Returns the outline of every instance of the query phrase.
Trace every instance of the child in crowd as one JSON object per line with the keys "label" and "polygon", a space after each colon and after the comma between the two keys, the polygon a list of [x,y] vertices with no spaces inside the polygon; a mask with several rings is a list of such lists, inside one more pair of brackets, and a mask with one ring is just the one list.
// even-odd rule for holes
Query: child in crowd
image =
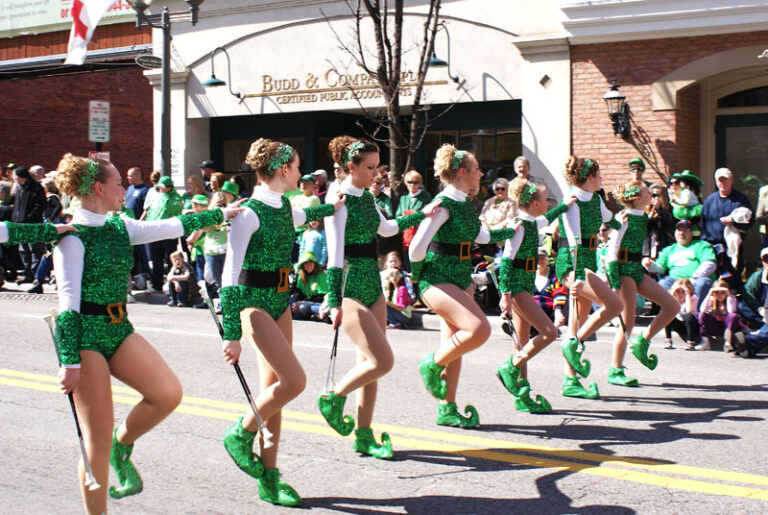
{"label": "child in crowd", "polygon": [[[195,275],[198,281],[204,280],[206,263],[204,250],[205,236],[205,232],[201,230],[194,233],[186,238],[188,248],[191,256],[191,260],[194,265]],[[198,194],[193,196],[190,200],[191,207],[194,213],[199,213],[207,210],[209,202],[207,196]],[[207,282],[206,286],[209,296],[213,294],[213,290]]]}
{"label": "child in crowd", "polygon": [[695,350],[711,350],[711,337],[725,337],[725,349],[729,351],[733,349],[732,340],[734,333],[740,344],[744,344],[744,327],[741,323],[737,309],[737,299],[729,290],[727,281],[721,279],[715,282],[703,303],[699,315],[699,323],[703,340],[700,344],[695,346]]}
{"label": "child in crowd", "polygon": [[671,287],[670,292],[680,305],[680,310],[676,316],[669,325],[665,327],[666,339],[666,348],[672,349],[674,346],[672,338],[672,331],[677,332],[680,337],[686,341],[687,345],[686,350],[694,350],[696,345],[701,342],[698,319],[698,298],[695,293],[692,283],[687,279],[679,279]]}
{"label": "child in crowd", "polygon": [[307,227],[300,242],[299,255],[303,257],[306,252],[311,252],[317,259],[318,265],[325,267],[327,260],[327,246],[324,228],[323,227],[323,220],[314,220],[309,222]]}
{"label": "child in crowd", "polygon": [[398,329],[407,328],[411,321],[412,311],[411,300],[407,289],[404,283],[404,276],[402,271],[397,268],[389,268],[382,271],[382,276],[385,296],[387,304],[387,327],[393,329]]}
{"label": "child in crowd", "polygon": [[190,265],[184,259],[184,253],[178,250],[170,254],[172,266],[167,276],[169,287],[170,300],[167,306],[174,306],[183,307],[188,305],[189,289],[190,284],[194,282],[194,274]]}
{"label": "child in crowd", "polygon": [[297,272],[294,287],[294,291],[291,296],[291,310],[294,319],[311,319],[324,320],[329,318],[327,310],[321,313],[321,308],[328,291],[327,277],[315,256],[312,252],[304,252],[296,268]]}

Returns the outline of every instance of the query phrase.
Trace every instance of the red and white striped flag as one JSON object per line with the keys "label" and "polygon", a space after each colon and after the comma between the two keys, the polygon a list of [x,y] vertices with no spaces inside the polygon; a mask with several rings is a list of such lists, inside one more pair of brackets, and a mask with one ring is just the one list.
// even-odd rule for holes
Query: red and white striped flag
{"label": "red and white striped flag", "polygon": [[86,49],[88,43],[91,39],[94,31],[99,21],[113,5],[120,0],[73,0],[71,11],[73,19],[73,24],[70,35],[68,50],[68,56],[63,64],[82,65],[85,59]]}

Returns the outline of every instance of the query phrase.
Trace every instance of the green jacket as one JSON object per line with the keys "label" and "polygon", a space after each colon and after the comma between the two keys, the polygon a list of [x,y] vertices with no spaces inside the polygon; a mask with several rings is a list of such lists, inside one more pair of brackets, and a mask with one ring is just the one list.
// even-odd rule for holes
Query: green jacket
{"label": "green jacket", "polygon": [[154,198],[147,214],[147,221],[161,220],[181,215],[183,206],[183,199],[175,189],[167,193],[161,193]]}

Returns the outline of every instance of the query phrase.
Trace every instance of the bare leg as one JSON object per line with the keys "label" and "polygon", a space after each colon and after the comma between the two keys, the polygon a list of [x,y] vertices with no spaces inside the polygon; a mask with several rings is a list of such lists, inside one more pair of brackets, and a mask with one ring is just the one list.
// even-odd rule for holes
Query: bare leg
{"label": "bare leg", "polygon": [[386,338],[386,304],[382,295],[369,309],[357,300],[344,297],[342,305],[343,310],[342,327],[358,347],[357,364],[337,383],[336,392],[339,396],[345,397],[360,387],[357,400],[358,428],[370,428],[376,400],[377,388],[377,380],[390,371],[394,363],[394,356]]}
{"label": "bare leg", "polygon": [[[635,281],[631,278],[627,276],[620,276],[621,288],[619,292],[623,306],[621,314],[626,328],[626,334],[628,338],[631,334],[634,326],[636,313],[636,303],[637,287]],[[615,335],[613,345],[613,355],[612,366],[615,368],[622,368],[627,344],[623,330],[618,330]]]}
{"label": "bare leg", "polygon": [[446,283],[434,286],[426,290],[422,295],[422,299],[428,307],[446,321],[449,326],[458,329],[448,338],[442,340],[441,345],[434,357],[435,364],[445,366],[468,352],[481,346],[490,337],[490,326],[485,316],[473,299],[469,290],[463,291],[453,284]]}
{"label": "bare leg", "polygon": [[138,391],[142,396],[142,400],[132,408],[128,415],[117,431],[117,440],[126,445],[131,445],[141,436],[154,427],[176,408],[182,399],[182,388],[178,379],[157,351],[141,335],[134,333],[126,338],[117,351],[109,360],[109,367],[115,377]]}
{"label": "bare leg", "polygon": [[[440,377],[446,381],[447,390],[445,402],[455,402],[461,368],[462,359],[458,358],[446,366]],[[459,329],[451,327],[442,317],[440,320],[441,334],[441,341],[445,341]]]}
{"label": "bare leg", "polygon": [[[515,314],[514,318],[522,350],[527,356],[522,355],[518,358],[513,358],[513,364],[523,370],[522,377],[525,377],[525,363],[557,338],[558,332],[553,323],[529,293],[521,292],[512,297],[512,306]],[[539,333],[533,340],[529,341],[530,327],[535,327]]]}
{"label": "bare leg", "polygon": [[[258,352],[262,373],[269,369],[273,375],[262,380],[269,386],[261,391],[255,402],[260,413],[265,421],[278,414],[284,405],[304,391],[306,380],[305,373],[292,349],[290,339],[292,335],[290,327],[291,318],[290,309],[286,309],[276,322],[264,310],[256,308],[246,308],[241,312],[242,332]],[[250,432],[256,432],[258,426],[253,413],[249,410],[244,416],[242,426]],[[277,445],[277,437],[272,441]],[[270,467],[265,463],[266,469]]]}
{"label": "bare leg", "polygon": [[[578,336],[581,341],[589,337],[593,334],[601,327],[614,318],[621,312],[622,306],[620,297],[612,291],[608,285],[598,276],[587,269],[585,285],[582,291],[586,300],[600,304],[601,308],[587,318],[586,322],[581,325]],[[585,317],[584,313],[588,313],[588,309],[582,309],[583,305],[580,309],[580,315]]]}
{"label": "bare leg", "polygon": [[510,357],[510,362],[521,370],[520,377],[527,378],[527,360],[515,356],[520,356],[520,352],[530,340],[530,332],[531,324],[524,318],[526,315],[524,311],[520,311],[516,305],[515,301],[516,295],[512,300],[512,321],[517,337],[517,343],[514,347]]}
{"label": "bare leg", "polygon": [[661,307],[660,311],[656,317],[654,317],[649,326],[644,333],[645,339],[649,340],[656,334],[669,324],[675,317],[679,309],[679,305],[671,294],[650,277],[644,276],[638,288],[639,293]]}
{"label": "bare leg", "polygon": [[84,484],[84,468],[81,461],[78,472],[80,488],[86,512],[90,514],[107,513],[107,496],[109,476],[109,460],[112,442],[112,432],[114,421],[111,386],[109,368],[103,356],[97,352],[85,350],[81,353],[81,377],[73,393],[76,407],[82,429],[86,451],[95,478],[102,488],[91,491]]}

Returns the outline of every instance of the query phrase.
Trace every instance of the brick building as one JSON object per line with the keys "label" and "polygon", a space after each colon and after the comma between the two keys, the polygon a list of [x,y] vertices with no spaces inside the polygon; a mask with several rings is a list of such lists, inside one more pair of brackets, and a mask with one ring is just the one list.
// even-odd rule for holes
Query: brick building
{"label": "brick building", "polygon": [[133,12],[126,2],[117,5],[96,30],[88,49],[88,57],[85,64],[79,67],[62,65],[67,50],[71,20],[67,8],[69,0],[49,0],[44,4],[51,13],[47,16],[19,11],[10,25],[0,24],[0,96],[3,100],[0,112],[0,161],[27,165],[40,164],[47,169],[54,169],[65,152],[85,155],[96,148],[96,144],[88,141],[88,102],[94,100],[110,102],[110,141],[102,144],[102,150],[107,151],[120,170],[136,165],[151,171],[153,162],[152,117],[152,89],[142,70],[134,61],[135,56],[151,52],[151,31],[136,29]]}

